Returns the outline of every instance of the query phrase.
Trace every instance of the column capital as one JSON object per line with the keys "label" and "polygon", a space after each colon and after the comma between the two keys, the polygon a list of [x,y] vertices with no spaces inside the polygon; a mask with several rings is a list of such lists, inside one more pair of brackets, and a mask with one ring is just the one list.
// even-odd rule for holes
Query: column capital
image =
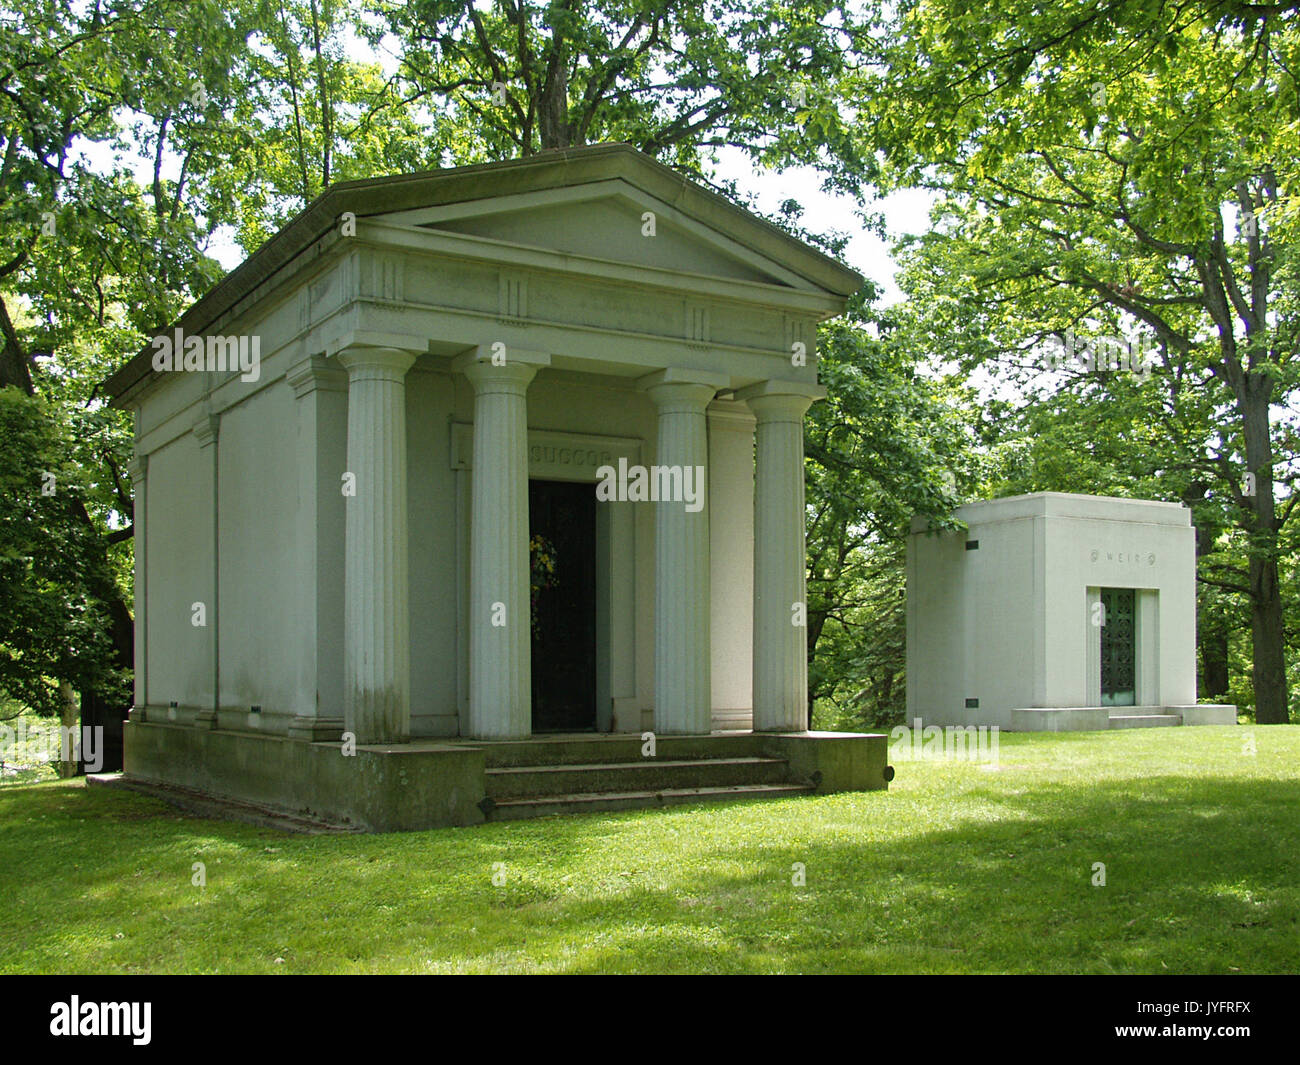
{"label": "column capital", "polygon": [[475,365],[485,364],[496,369],[503,369],[513,364],[533,366],[534,370],[551,365],[551,356],[546,353],[509,344],[503,341],[494,341],[479,344],[463,352],[452,360],[452,369],[461,372],[468,372],[469,368]]}
{"label": "column capital", "polygon": [[752,433],[755,425],[755,414],[743,403],[730,399],[715,399],[706,409],[710,430],[719,429],[741,432]]}
{"label": "column capital", "polygon": [[825,387],[814,383],[770,379],[739,390],[735,393],[735,398],[748,404],[760,423],[776,421],[801,421],[809,406],[814,402],[825,398],[827,394]]}
{"label": "column capital", "polygon": [[479,345],[463,353],[452,361],[452,369],[466,374],[477,394],[500,393],[523,395],[539,369],[550,365],[550,356],[544,353],[497,343]]}
{"label": "column capital", "polygon": [[302,398],[315,390],[347,391],[347,374],[337,365],[323,355],[319,354],[305,357],[288,368],[285,377],[296,398]]}
{"label": "column capital", "polygon": [[637,381],[637,389],[642,390],[650,390],[660,385],[689,384],[709,386],[716,392],[730,385],[730,377],[726,374],[687,368],[669,367],[641,377]]}
{"label": "column capital", "polygon": [[637,389],[647,392],[661,414],[676,413],[703,413],[705,409],[714,399],[719,390],[728,386],[731,380],[726,375],[690,369],[671,367],[637,379]]}
{"label": "column capital", "polygon": [[131,481],[137,485],[144,481],[147,475],[149,456],[144,453],[138,453],[127,463],[127,468]]}
{"label": "column capital", "polygon": [[474,362],[467,365],[464,370],[474,389],[476,396],[496,393],[523,396],[538,370],[536,365],[521,363],[509,363],[505,365],[495,365],[485,362]]}
{"label": "column capital", "polygon": [[191,428],[200,448],[206,448],[214,444],[218,440],[220,425],[220,417],[209,410],[199,417]]}
{"label": "column capital", "polygon": [[414,364],[417,355],[413,352],[399,348],[358,346],[341,350],[336,356],[339,364],[347,371],[349,381],[368,380],[400,381]]}

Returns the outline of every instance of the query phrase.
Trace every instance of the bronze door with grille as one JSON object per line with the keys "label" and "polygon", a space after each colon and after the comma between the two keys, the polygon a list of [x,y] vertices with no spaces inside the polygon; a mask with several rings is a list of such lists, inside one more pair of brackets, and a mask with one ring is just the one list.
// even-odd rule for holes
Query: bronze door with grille
{"label": "bronze door with grille", "polygon": [[1136,622],[1135,593],[1134,589],[1102,588],[1100,593],[1103,606],[1101,636],[1101,705],[1106,706],[1135,706],[1136,684]]}

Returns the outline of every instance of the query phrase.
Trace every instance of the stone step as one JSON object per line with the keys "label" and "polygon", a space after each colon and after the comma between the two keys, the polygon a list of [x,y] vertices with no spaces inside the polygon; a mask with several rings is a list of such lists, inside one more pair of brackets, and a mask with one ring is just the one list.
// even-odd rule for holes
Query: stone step
{"label": "stone step", "polygon": [[734,800],[751,800],[789,797],[814,793],[812,784],[752,784],[726,787],[685,788],[558,795],[507,799],[496,803],[487,802],[485,811],[488,821],[504,821],[582,813],[660,807],[669,805]]}
{"label": "stone step", "polygon": [[646,758],[636,761],[604,763],[504,766],[486,769],[486,791],[494,800],[574,794],[600,793],[784,783],[788,780],[788,761],[780,758],[742,756],[738,757],[685,759]]}
{"label": "stone step", "polygon": [[[624,763],[642,761],[643,742],[639,734],[606,734],[580,733],[537,737],[514,741],[465,741],[484,750],[486,768],[565,764]],[[763,738],[752,734],[729,733],[697,736],[657,736],[655,749],[656,760],[673,759],[680,760],[761,755]]]}
{"label": "stone step", "polygon": [[1109,725],[1110,729],[1123,728],[1138,728],[1182,726],[1182,717],[1177,714],[1111,714],[1109,718]]}

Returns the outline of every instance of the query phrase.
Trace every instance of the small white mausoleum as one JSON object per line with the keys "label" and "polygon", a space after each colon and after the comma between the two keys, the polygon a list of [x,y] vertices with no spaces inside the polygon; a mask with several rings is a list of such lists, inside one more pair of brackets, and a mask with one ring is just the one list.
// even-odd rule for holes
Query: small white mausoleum
{"label": "small white mausoleum", "polygon": [[913,519],[907,549],[907,716],[928,726],[984,725],[1019,731],[1054,731],[1189,724],[1236,724],[1235,706],[1196,705],[1196,639],[1195,532],[1188,509],[1182,504],[1046,492],[967,504],[955,512],[966,531],[932,531],[925,518]]}

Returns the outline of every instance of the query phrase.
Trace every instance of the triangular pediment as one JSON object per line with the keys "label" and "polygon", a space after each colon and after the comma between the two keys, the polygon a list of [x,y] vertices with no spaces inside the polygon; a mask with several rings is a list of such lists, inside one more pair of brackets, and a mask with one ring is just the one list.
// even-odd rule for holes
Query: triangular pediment
{"label": "triangular pediment", "polygon": [[[864,280],[859,274],[715,192],[624,144],[609,144],[551,151],[516,160],[346,182],[332,186],[171,324],[195,335],[250,298],[272,298],[276,288],[310,267],[318,255],[346,247],[345,226],[368,222],[418,229],[485,250],[510,246],[567,258],[564,269],[620,278],[621,282],[687,288],[703,277],[702,289],[750,284],[779,285],[821,301],[812,311],[838,313]],[[145,347],[105,383],[115,400],[151,376],[151,347]],[[655,236],[643,235],[645,212],[655,214]],[[481,259],[471,247],[453,252]]]}
{"label": "triangular pediment", "polygon": [[417,225],[421,228],[593,260],[731,280],[805,288],[813,286],[785,267],[687,216],[670,205],[621,181],[606,181],[591,185],[476,201],[388,215],[383,220]]}

